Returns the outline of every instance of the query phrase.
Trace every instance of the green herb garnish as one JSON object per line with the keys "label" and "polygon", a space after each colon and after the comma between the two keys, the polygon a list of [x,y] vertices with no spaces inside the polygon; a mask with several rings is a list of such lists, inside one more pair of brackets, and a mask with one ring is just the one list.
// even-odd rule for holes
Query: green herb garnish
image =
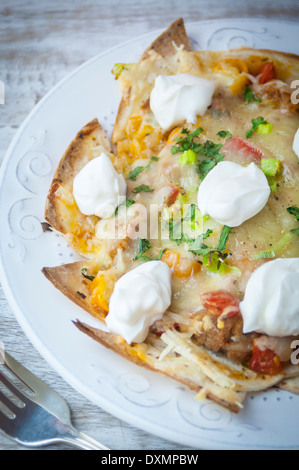
{"label": "green herb garnish", "polygon": [[205,255],[209,253],[213,249],[202,243],[203,240],[209,237],[212,232],[213,234],[213,231],[209,229],[204,233],[200,234],[190,245],[188,250],[197,255]]}
{"label": "green herb garnish", "polygon": [[[299,208],[296,206],[294,205],[289,207],[288,206],[287,210],[290,214],[295,216],[299,222]],[[294,229],[290,230],[290,232],[298,236],[299,236],[299,228]]]}
{"label": "green herb garnish", "polygon": [[[190,133],[189,129],[183,128],[181,132],[184,136],[177,139],[177,145],[173,146],[171,150],[172,154],[175,154],[179,152],[183,152],[192,151],[192,154],[188,153],[192,156],[192,162],[195,163],[195,157],[200,156],[207,157],[198,162],[197,166],[197,170],[202,180],[206,176],[211,169],[219,162],[223,160],[224,156],[218,152],[222,148],[222,144],[217,144],[209,140],[208,140],[203,144],[199,142],[194,142],[194,138],[200,134],[204,130],[201,128],[197,128],[194,132]],[[227,130],[222,132],[228,132]]]}
{"label": "green herb garnish", "polygon": [[197,148],[201,145],[193,141],[194,138],[200,134],[203,130],[202,128],[198,128],[194,131],[192,133],[187,129],[185,128],[184,127],[180,133],[185,135],[185,137],[179,137],[177,140],[178,145],[172,147],[171,152],[173,154],[180,152],[183,152],[188,150],[192,150],[196,152],[197,152]]}
{"label": "green herb garnish", "polygon": [[244,90],[244,94],[243,94],[245,102],[248,104],[253,101],[260,102],[261,102],[261,100],[260,98],[255,96],[252,90],[248,84],[247,83]]}
{"label": "green herb garnish", "polygon": [[143,184],[137,187],[132,190],[133,193],[138,193],[143,191],[146,192],[150,192],[154,191],[154,189],[150,189],[148,185]]}
{"label": "green herb garnish", "polygon": [[148,251],[151,247],[150,242],[146,239],[140,239],[139,244],[139,252],[137,256],[133,259],[136,260],[148,261],[153,260],[160,260],[166,249],[161,249],[159,253],[157,258],[152,258],[144,255],[144,253]]}
{"label": "green herb garnish", "polygon": [[232,135],[230,131],[226,130],[222,130],[218,132],[217,131],[217,135],[222,138],[229,137],[233,136]]}
{"label": "green herb garnish", "polygon": [[158,161],[158,157],[151,157],[151,161],[148,165],[144,166],[146,167],[140,166],[135,167],[129,174],[128,177],[129,180],[135,181],[138,175],[144,170],[146,170],[150,168],[152,164],[153,161]]}
{"label": "green herb garnish", "polygon": [[197,170],[199,174],[201,179],[204,179],[207,174],[216,166],[216,164],[223,160],[224,155],[218,152],[222,148],[222,144],[216,144],[213,142],[208,140],[202,145],[198,152],[201,155],[207,157],[199,162],[197,166]]}
{"label": "green herb garnish", "polygon": [[241,271],[232,266],[227,265],[225,260],[229,254],[223,252],[225,249],[227,240],[232,229],[231,227],[225,225],[222,229],[218,243],[215,249],[204,244],[202,240],[209,237],[213,230],[208,229],[205,233],[197,237],[194,241],[189,247],[189,251],[193,252],[195,254],[203,257],[203,263],[208,270],[212,272],[217,272],[221,273],[228,272],[234,272],[239,275]]}
{"label": "green herb garnish", "polygon": [[295,215],[295,216],[299,222],[299,208],[294,205],[289,207],[288,206],[287,210],[290,214]]}
{"label": "green herb garnish", "polygon": [[265,121],[263,117],[257,117],[259,118],[252,119],[252,128],[246,132],[246,138],[250,138],[252,136],[253,132],[257,130],[258,126],[261,124],[268,124],[267,121]]}
{"label": "green herb garnish", "polygon": [[221,232],[218,244],[217,245],[216,250],[218,250],[222,251],[225,249],[226,243],[231,232],[232,228],[226,225],[224,225]]}
{"label": "green herb garnish", "polygon": [[143,171],[145,167],[139,166],[135,167],[130,173],[129,172],[128,179],[131,180],[135,181],[138,175]]}
{"label": "green herb garnish", "polygon": [[119,207],[124,206],[129,207],[135,203],[135,202],[136,201],[132,200],[127,199],[127,200],[121,203],[116,209],[114,215],[117,216],[119,209]]}

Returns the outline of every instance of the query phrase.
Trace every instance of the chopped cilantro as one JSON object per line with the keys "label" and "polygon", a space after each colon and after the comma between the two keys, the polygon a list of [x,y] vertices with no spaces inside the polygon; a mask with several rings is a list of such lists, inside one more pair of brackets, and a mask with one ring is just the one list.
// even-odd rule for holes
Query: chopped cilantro
{"label": "chopped cilantro", "polygon": [[119,208],[120,207],[125,205],[126,207],[130,207],[131,205],[135,203],[135,202],[136,201],[132,200],[127,199],[127,200],[123,202],[116,208],[115,213],[114,215],[116,216],[118,214]]}
{"label": "chopped cilantro", "polygon": [[145,252],[149,250],[151,247],[150,242],[146,239],[140,239],[139,242],[139,251],[138,255],[134,258],[136,260],[141,258]]}
{"label": "chopped cilantro", "polygon": [[161,249],[159,253],[157,258],[152,258],[144,255],[144,253],[150,249],[151,247],[150,242],[146,239],[140,239],[139,244],[139,251],[138,255],[134,258],[134,260],[138,260],[138,259],[143,261],[156,260],[160,260],[166,249]]}
{"label": "chopped cilantro", "polygon": [[144,167],[140,166],[135,167],[130,173],[129,172],[128,179],[131,180],[135,181],[137,176],[144,170]]}
{"label": "chopped cilantro", "polygon": [[201,160],[199,164],[197,166],[197,170],[202,180],[203,179],[204,179],[209,172],[216,166],[216,162],[214,160],[204,159],[205,160]]}
{"label": "chopped cilantro", "polygon": [[226,130],[222,130],[218,132],[217,135],[222,138],[229,137],[233,136],[232,135],[230,131]]}
{"label": "chopped cilantro", "polygon": [[248,84],[247,83],[244,90],[244,94],[243,94],[245,102],[248,104],[253,101],[260,102],[261,102],[261,100],[260,98],[255,96],[252,90]]}
{"label": "chopped cilantro", "polygon": [[[299,208],[296,206],[294,205],[289,207],[288,206],[287,210],[290,214],[294,215],[297,219],[299,222]],[[290,230],[290,232],[294,234],[299,236],[299,228],[294,229]]]}
{"label": "chopped cilantro", "polygon": [[190,244],[194,242],[194,239],[188,236],[184,232],[183,227],[183,222],[186,221],[192,230],[195,231],[202,217],[200,212],[196,204],[190,204],[187,211],[186,215],[182,218],[182,217],[176,219],[170,218],[167,222],[167,227],[169,231],[169,240],[176,242],[178,246],[183,242]]}
{"label": "chopped cilantro", "polygon": [[138,193],[142,191],[147,192],[151,192],[155,190],[151,189],[150,189],[148,185],[143,184],[137,187],[132,190],[133,193]]}
{"label": "chopped cilantro", "polygon": [[213,169],[216,164],[223,160],[224,155],[218,152],[222,148],[222,144],[216,144],[209,140],[203,144],[198,152],[201,155],[208,157],[198,162],[197,170],[202,180],[207,174]]}
{"label": "chopped cilantro", "polygon": [[182,219],[180,219],[175,222],[174,223],[174,219],[169,219],[167,222],[167,227],[169,231],[169,238],[170,240],[176,242],[179,246],[183,241],[187,241],[184,236],[182,229]]}
{"label": "chopped cilantro", "polygon": [[226,225],[224,225],[221,232],[219,241],[217,245],[216,250],[218,250],[223,251],[225,248],[227,240],[231,232],[232,228]]}
{"label": "chopped cilantro", "polygon": [[[181,132],[182,136],[177,139],[177,145],[173,146],[171,150],[172,154],[175,154],[179,152],[185,152],[189,150],[195,152],[191,155],[198,156],[208,157],[207,158],[200,160],[197,157],[198,162],[197,166],[197,170],[202,180],[207,174],[218,162],[222,161],[224,157],[219,151],[223,144],[217,144],[209,140],[208,140],[203,144],[197,141],[195,143],[194,138],[200,134],[204,130],[201,128],[197,128],[194,132],[190,133],[189,129],[183,128]],[[222,132],[229,132],[227,131],[219,131]]]}
{"label": "chopped cilantro", "polygon": [[246,138],[250,138],[255,130],[257,130],[258,126],[261,124],[268,124],[267,121],[265,121],[263,117],[257,117],[259,118],[252,119],[252,128],[246,132]]}
{"label": "chopped cilantro", "polygon": [[290,214],[295,215],[295,216],[299,222],[299,208],[294,205],[289,207],[288,206],[287,210]]}
{"label": "chopped cilantro", "polygon": [[209,237],[212,232],[213,231],[209,229],[204,233],[200,234],[190,245],[188,250],[197,255],[204,255],[208,254],[211,250],[211,248],[206,245],[202,243],[203,240]]}
{"label": "chopped cilantro", "polygon": [[130,180],[135,181],[138,175],[144,170],[146,170],[150,168],[153,161],[158,161],[158,157],[151,157],[151,161],[148,165],[144,167],[142,166],[138,166],[136,167],[129,173],[128,178]]}
{"label": "chopped cilantro", "polygon": [[197,128],[194,132],[190,133],[189,129],[183,128],[181,132],[181,134],[183,134],[187,137],[179,137],[177,140],[177,144],[180,144],[172,147],[171,152],[173,154],[180,152],[183,152],[188,150],[192,150],[196,152],[196,154],[200,145],[199,143],[193,141],[194,138],[200,134],[203,130],[202,128]]}
{"label": "chopped cilantro", "polygon": [[209,229],[203,234],[199,235],[189,247],[189,251],[193,252],[195,254],[203,257],[203,263],[209,271],[222,273],[225,272],[235,272],[239,274],[239,270],[233,267],[226,264],[225,260],[229,254],[223,253],[225,248],[228,237],[231,232],[232,228],[225,225],[222,229],[218,243],[215,249],[204,244],[202,240],[210,236],[213,231]]}

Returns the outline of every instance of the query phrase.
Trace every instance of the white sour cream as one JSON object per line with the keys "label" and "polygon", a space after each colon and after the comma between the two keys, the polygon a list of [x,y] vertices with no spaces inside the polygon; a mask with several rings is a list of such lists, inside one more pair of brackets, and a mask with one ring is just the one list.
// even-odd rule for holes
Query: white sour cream
{"label": "white sour cream", "polygon": [[86,215],[95,215],[99,217],[110,217],[118,206],[124,199],[126,195],[126,183],[122,175],[117,173],[109,157],[104,152],[99,156],[89,161],[79,172],[74,179],[73,184],[73,195],[80,211]]}
{"label": "white sour cream", "polygon": [[215,88],[215,84],[209,80],[201,78],[197,76],[185,73],[187,74],[181,74],[169,76],[164,76],[160,75],[156,78],[154,87],[150,96],[150,107],[157,121],[162,128],[166,129],[185,120],[191,123],[196,123],[196,115],[203,115],[211,104],[213,95]]}
{"label": "white sour cream", "polygon": [[299,127],[294,137],[293,143],[293,147],[292,147],[294,152],[295,152],[298,158],[299,158]]}
{"label": "white sour cream", "polygon": [[243,319],[243,332],[248,333],[254,331],[267,334],[267,335],[281,337],[299,334],[299,258],[281,258],[266,262],[255,270],[249,279],[246,287],[244,299],[240,304],[240,309]]}
{"label": "white sour cream", "polygon": [[221,224],[233,227],[238,226],[258,213],[266,204],[270,194],[270,188],[267,179],[262,171],[253,163],[246,167],[233,162],[225,161],[217,164],[207,175],[200,185],[198,192],[198,206],[203,215],[208,215]]}
{"label": "white sour cream", "polygon": [[106,323],[109,331],[118,334],[124,338],[127,343],[138,342],[143,342],[148,334],[149,328],[155,321],[161,319],[171,302],[171,271],[167,264],[161,261],[149,261],[142,264],[125,274],[116,282],[109,304],[109,312],[106,318]]}

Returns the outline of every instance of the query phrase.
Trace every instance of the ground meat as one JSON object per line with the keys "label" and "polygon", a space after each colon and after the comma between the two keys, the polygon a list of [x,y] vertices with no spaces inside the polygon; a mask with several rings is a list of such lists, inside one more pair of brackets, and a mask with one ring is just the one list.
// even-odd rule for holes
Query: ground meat
{"label": "ground meat", "polygon": [[217,316],[207,311],[203,311],[195,320],[196,332],[193,336],[193,340],[211,350],[217,352],[222,351],[226,354],[228,358],[240,362],[244,362],[251,358],[252,350],[252,342],[255,335],[244,335],[242,331],[243,323],[241,315],[236,315],[226,319],[222,328],[218,328],[217,324],[218,318]]}

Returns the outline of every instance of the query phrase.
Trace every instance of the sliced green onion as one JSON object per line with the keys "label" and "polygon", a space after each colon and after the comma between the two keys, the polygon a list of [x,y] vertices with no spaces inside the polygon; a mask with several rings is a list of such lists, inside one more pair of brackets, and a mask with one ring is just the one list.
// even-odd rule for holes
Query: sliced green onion
{"label": "sliced green onion", "polygon": [[276,257],[274,250],[269,250],[267,251],[262,251],[252,256],[252,259],[255,260],[265,259],[274,258]]}
{"label": "sliced green onion", "polygon": [[238,277],[241,275],[241,270],[233,266],[228,265],[224,259],[229,255],[216,251],[212,251],[203,256],[203,263],[206,268],[210,271],[214,273],[225,274],[231,274]]}
{"label": "sliced green onion", "polygon": [[265,175],[265,176],[270,177],[277,177],[281,176],[282,172],[282,164],[281,160],[274,158],[265,158],[261,159],[261,168]]}
{"label": "sliced green onion", "polygon": [[283,235],[283,236],[273,247],[273,249],[276,254],[276,255],[281,253],[286,246],[291,242],[292,238],[292,237],[289,232],[288,232]]}
{"label": "sliced green onion", "polygon": [[267,180],[268,178],[268,183],[272,194],[273,193],[277,190],[277,181],[273,178],[269,178],[268,176]]}
{"label": "sliced green onion", "polygon": [[260,123],[257,128],[257,132],[261,134],[268,134],[272,131],[273,127],[273,125],[269,123]]}
{"label": "sliced green onion", "polygon": [[117,63],[113,65],[112,73],[115,77],[115,79],[118,79],[121,73],[125,70],[130,70],[133,64],[131,63]]}
{"label": "sliced green onion", "polygon": [[180,155],[179,164],[182,165],[190,164],[194,164],[197,162],[196,153],[192,150],[188,149],[190,150],[187,150],[183,153]]}
{"label": "sliced green onion", "polygon": [[289,231],[283,235],[283,236],[278,242],[274,244],[271,250],[268,250],[262,251],[253,255],[252,258],[254,260],[265,259],[270,258],[274,258],[277,256],[281,255],[284,249],[290,242],[292,238],[292,236]]}

